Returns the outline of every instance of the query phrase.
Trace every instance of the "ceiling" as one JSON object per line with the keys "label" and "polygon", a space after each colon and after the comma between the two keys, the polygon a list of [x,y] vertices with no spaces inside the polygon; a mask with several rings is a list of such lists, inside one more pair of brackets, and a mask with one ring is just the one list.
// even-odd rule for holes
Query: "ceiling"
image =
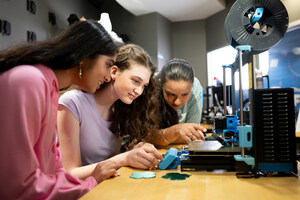
{"label": "ceiling", "polygon": [[225,0],[116,0],[121,6],[133,14],[137,16],[154,12],[157,12],[173,22],[191,20],[204,19],[224,9],[225,9]]}
{"label": "ceiling", "polygon": [[[173,22],[195,20],[204,19],[217,13],[225,9],[225,0],[114,0],[118,3],[124,8],[136,16],[142,15],[150,13],[156,12],[160,14],[168,19]],[[104,2],[109,0],[89,0],[98,5]]]}

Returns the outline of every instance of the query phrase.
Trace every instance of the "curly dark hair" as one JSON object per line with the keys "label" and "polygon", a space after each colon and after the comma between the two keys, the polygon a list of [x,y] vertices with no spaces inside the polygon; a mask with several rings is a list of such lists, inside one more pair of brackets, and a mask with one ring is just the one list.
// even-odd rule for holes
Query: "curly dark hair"
{"label": "curly dark hair", "polygon": [[142,65],[151,70],[151,75],[148,86],[146,86],[142,94],[130,104],[126,104],[119,100],[116,101],[112,106],[112,110],[113,112],[112,117],[113,121],[110,128],[113,133],[121,136],[126,147],[131,148],[135,144],[141,141],[151,141],[154,136],[155,138],[155,132],[158,128],[158,117],[156,113],[158,109],[158,101],[156,97],[156,91],[157,93],[155,82],[153,75],[157,68],[152,64],[150,57],[140,46],[133,44],[126,44],[120,48],[115,64],[121,72],[125,70],[130,68],[133,63],[137,63]]}

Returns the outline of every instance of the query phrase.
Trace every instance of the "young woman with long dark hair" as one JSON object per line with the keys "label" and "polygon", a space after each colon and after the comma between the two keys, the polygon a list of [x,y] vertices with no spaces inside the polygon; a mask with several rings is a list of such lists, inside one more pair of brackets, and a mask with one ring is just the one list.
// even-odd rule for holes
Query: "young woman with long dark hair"
{"label": "young woman with long dark hair", "polygon": [[1,186],[0,193],[1,199],[77,199],[107,177],[114,176],[118,167],[114,162],[107,161],[96,166],[93,172],[84,181],[76,178],[63,169],[57,139],[57,113],[59,90],[75,84],[84,90],[93,93],[100,85],[110,79],[109,69],[115,63],[117,47],[109,35],[99,23],[87,20],[75,23],[52,39],[19,45],[0,51],[0,91],[2,95],[0,106],[1,113],[0,118],[0,155],[1,159],[0,168]]}
{"label": "young woman with long dark hair", "polygon": [[159,73],[155,76],[159,90],[157,94],[157,99],[159,100],[160,108],[158,113],[159,119],[159,127],[158,136],[151,142],[157,145],[166,145],[172,143],[185,143],[193,140],[200,139],[204,140],[203,132],[207,130],[200,125],[202,109],[202,88],[200,82],[194,75],[194,71],[191,65],[186,61],[182,59],[172,59],[165,64]]}

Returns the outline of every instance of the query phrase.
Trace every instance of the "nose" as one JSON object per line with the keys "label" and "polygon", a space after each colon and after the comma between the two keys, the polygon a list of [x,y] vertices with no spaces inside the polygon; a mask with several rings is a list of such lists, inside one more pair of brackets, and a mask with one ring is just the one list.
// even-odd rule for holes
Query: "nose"
{"label": "nose", "polygon": [[138,94],[136,95],[141,95],[143,91],[144,88],[142,87],[138,87],[134,89],[134,93]]}
{"label": "nose", "polygon": [[181,102],[180,98],[177,98],[174,102],[175,105],[177,106],[181,105],[182,102]]}

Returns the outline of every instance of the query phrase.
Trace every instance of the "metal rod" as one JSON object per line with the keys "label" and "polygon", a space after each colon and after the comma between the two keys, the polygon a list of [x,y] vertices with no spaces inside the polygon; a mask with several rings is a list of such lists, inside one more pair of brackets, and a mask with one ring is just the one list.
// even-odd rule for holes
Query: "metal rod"
{"label": "metal rod", "polygon": [[224,112],[224,116],[228,115],[227,114],[227,97],[226,82],[226,66],[223,66],[223,102]]}
{"label": "metal rod", "polygon": [[245,151],[244,147],[241,147],[241,156],[244,157],[245,157]]}
{"label": "metal rod", "polygon": [[253,59],[252,72],[251,70],[252,74],[252,85],[253,87],[250,88],[257,89],[256,74],[256,69],[259,69],[259,56],[257,55],[253,55]]}
{"label": "metal rod", "polygon": [[241,126],[244,124],[243,119],[243,95],[242,80],[242,51],[240,50],[238,51],[239,55],[239,96],[240,112],[240,122]]}
{"label": "metal rod", "polygon": [[232,81],[231,86],[231,91],[230,95],[231,94],[232,110],[232,114],[235,115],[236,113],[236,106],[235,91],[235,70],[236,70],[235,68],[231,68],[231,77]]}
{"label": "metal rod", "polygon": [[[242,127],[244,123],[243,120],[243,96],[242,79],[242,52],[241,50],[237,51],[239,52],[239,96],[240,112],[240,124]],[[244,157],[245,157],[245,152],[244,147],[241,147],[241,156]]]}

